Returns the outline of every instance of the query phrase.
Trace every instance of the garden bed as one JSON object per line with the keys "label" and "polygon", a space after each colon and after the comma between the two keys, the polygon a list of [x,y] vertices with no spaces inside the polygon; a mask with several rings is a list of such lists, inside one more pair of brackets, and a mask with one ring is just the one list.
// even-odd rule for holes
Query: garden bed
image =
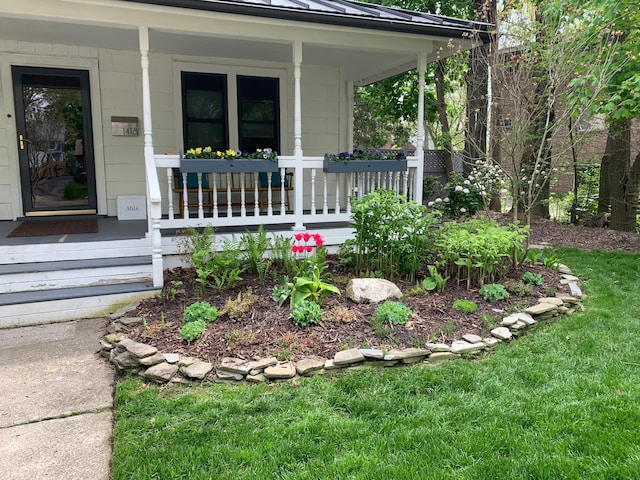
{"label": "garden bed", "polygon": [[[413,295],[409,293],[416,284],[404,281],[396,282],[406,297],[404,302],[414,313],[406,325],[389,326],[385,336],[375,333],[371,320],[378,305],[369,303],[357,304],[348,299],[344,292],[349,276],[338,266],[336,258],[329,257],[328,262],[330,276],[343,293],[339,296],[331,294],[322,305],[324,311],[323,320],[319,325],[305,328],[296,327],[289,317],[288,301],[281,308],[271,297],[273,287],[279,283],[268,277],[262,284],[257,276],[245,273],[242,280],[232,289],[219,292],[207,288],[200,298],[197,288],[193,287],[194,270],[190,269],[177,269],[166,273],[164,297],[144,300],[132,315],[142,317],[144,322],[130,327],[124,332],[129,338],[155,346],[162,352],[181,353],[216,363],[225,357],[248,358],[274,356],[283,360],[295,360],[312,355],[331,359],[337,351],[352,347],[374,347],[386,349],[423,346],[427,341],[448,343],[469,333],[485,336],[509,313],[536,303],[538,298],[568,291],[555,272],[542,266],[527,265],[524,269],[510,271],[509,279],[520,280],[525,271],[541,274],[544,280],[542,286],[532,286],[531,295],[523,296],[512,295],[507,299],[492,304],[482,300],[476,289],[469,290],[450,281],[441,295],[433,292]],[[222,310],[227,301],[246,294],[250,290],[255,295],[246,312],[234,318],[224,315],[208,325],[202,337],[190,344],[179,338],[184,307],[202,299]],[[459,299],[471,300],[478,305],[478,311],[472,314],[462,313],[452,308],[453,302]],[[182,286],[174,287],[180,281]]]}

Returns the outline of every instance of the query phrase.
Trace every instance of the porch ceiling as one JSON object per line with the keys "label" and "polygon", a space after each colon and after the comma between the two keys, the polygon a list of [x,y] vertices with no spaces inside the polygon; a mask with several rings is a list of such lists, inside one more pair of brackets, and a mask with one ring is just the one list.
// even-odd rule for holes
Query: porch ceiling
{"label": "porch ceiling", "polygon": [[[312,40],[306,42],[303,37],[303,64],[324,65],[343,68],[344,79],[360,84],[366,84],[416,67],[417,61],[416,47],[411,50],[363,46],[361,42],[342,42],[329,38],[338,35],[345,38],[349,36],[348,32],[332,32],[325,30],[316,33]],[[199,33],[175,31],[164,28],[150,28],[150,53],[157,52],[182,55],[214,57],[288,63],[292,62],[292,40],[274,37],[270,39],[243,38],[242,34]],[[51,44],[74,45],[121,50],[139,51],[138,32],[135,26],[117,25],[109,26],[66,22],[68,21],[0,17],[0,36],[5,39]],[[440,39],[422,39],[423,51],[432,51]],[[322,42],[326,35],[327,43]]]}

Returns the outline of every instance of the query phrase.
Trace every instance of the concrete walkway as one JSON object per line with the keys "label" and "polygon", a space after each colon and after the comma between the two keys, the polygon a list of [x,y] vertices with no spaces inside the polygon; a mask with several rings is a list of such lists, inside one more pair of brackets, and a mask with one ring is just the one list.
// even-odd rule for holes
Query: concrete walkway
{"label": "concrete walkway", "polygon": [[110,476],[114,371],[106,361],[98,356],[100,338],[105,334],[107,320],[101,318],[39,326],[0,330],[0,480],[50,479],[108,480]]}

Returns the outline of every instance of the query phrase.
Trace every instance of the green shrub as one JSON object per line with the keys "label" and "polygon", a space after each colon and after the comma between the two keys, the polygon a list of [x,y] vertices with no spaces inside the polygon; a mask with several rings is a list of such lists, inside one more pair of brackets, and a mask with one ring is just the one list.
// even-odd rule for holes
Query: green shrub
{"label": "green shrub", "polygon": [[531,295],[533,292],[532,286],[529,284],[525,284],[523,281],[511,279],[506,279],[503,283],[503,285],[508,292],[515,295],[523,297]]}
{"label": "green shrub", "polygon": [[219,317],[219,312],[216,307],[211,305],[205,301],[200,302],[196,302],[185,308],[183,316],[183,322],[186,324],[202,320],[204,322],[209,323],[214,321]]}
{"label": "green shrub", "polygon": [[516,225],[511,225],[504,227],[491,220],[471,220],[457,223],[448,222],[439,230],[439,238],[436,243],[439,253],[439,264],[445,268],[445,275],[456,279],[458,283],[465,282],[468,290],[473,285],[480,285],[501,280],[512,266],[516,266],[525,251],[524,244],[529,228]]}
{"label": "green shrub", "polygon": [[445,287],[449,277],[444,277],[438,272],[436,267],[432,265],[428,265],[430,276],[423,280],[422,285],[425,290],[432,291],[434,290],[438,293],[442,293]]}
{"label": "green shrub", "polygon": [[392,325],[405,325],[413,313],[407,306],[399,302],[391,301],[386,301],[378,307],[374,315],[374,319],[387,322]]}
{"label": "green shrub", "polygon": [[478,310],[477,304],[469,300],[463,299],[459,299],[454,301],[452,307],[454,309],[463,313],[474,313]]}
{"label": "green shrub", "polygon": [[180,338],[190,343],[200,338],[206,327],[206,324],[204,320],[196,320],[184,324],[180,332]]}
{"label": "green shrub", "polygon": [[539,286],[543,284],[543,278],[541,274],[538,274],[530,272],[526,272],[523,274],[522,281],[526,284]]}
{"label": "green shrub", "polygon": [[493,303],[504,299],[509,298],[509,294],[506,290],[503,285],[499,284],[485,284],[479,291],[479,293],[485,301]]}
{"label": "green shrub", "polygon": [[432,250],[434,235],[433,227],[437,222],[437,216],[427,212],[427,208],[386,189],[379,189],[358,199],[352,199],[352,216],[355,233],[354,238],[346,241],[340,249],[339,254],[342,265],[353,265],[358,274],[366,275],[370,272],[380,271],[388,280],[400,275],[410,280],[415,279],[415,274],[422,266],[428,252]]}
{"label": "green shrub", "polygon": [[265,280],[266,275],[270,268],[272,263],[272,259],[266,255],[266,252],[273,247],[273,242],[267,235],[267,233],[263,225],[260,225],[258,231],[254,234],[248,231],[240,237],[240,244],[242,251],[242,257],[246,263],[249,271],[258,275],[261,282]]}
{"label": "green shrub", "polygon": [[322,309],[317,303],[307,300],[302,300],[296,304],[294,308],[290,311],[290,315],[295,325],[299,327],[307,327],[319,323],[322,318]]}

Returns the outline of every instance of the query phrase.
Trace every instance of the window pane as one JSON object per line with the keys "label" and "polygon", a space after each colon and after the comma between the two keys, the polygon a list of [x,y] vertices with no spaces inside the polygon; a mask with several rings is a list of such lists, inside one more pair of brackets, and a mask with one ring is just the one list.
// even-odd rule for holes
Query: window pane
{"label": "window pane", "polygon": [[220,74],[211,74],[191,72],[182,72],[182,92],[184,149],[200,146],[210,146],[216,149],[228,148],[227,100],[226,75]]}
{"label": "window pane", "polygon": [[270,148],[280,152],[279,135],[279,78],[260,77],[238,76],[237,81],[238,94],[239,142],[239,149],[252,151],[258,148]]}
{"label": "window pane", "polygon": [[201,146],[210,146],[214,149],[222,149],[226,148],[226,143],[223,125],[219,123],[187,122],[186,128],[188,136],[185,140],[186,144],[184,149]]}
{"label": "window pane", "polygon": [[276,117],[276,107],[274,101],[257,101],[243,100],[241,108],[243,121],[268,121],[273,122]]}
{"label": "window pane", "polygon": [[267,139],[273,139],[275,134],[273,124],[259,123],[245,123],[242,125],[241,136],[244,137],[249,137]]}
{"label": "window pane", "polygon": [[224,113],[223,93],[219,91],[188,90],[186,93],[186,114],[189,119],[203,119],[222,120]]}

